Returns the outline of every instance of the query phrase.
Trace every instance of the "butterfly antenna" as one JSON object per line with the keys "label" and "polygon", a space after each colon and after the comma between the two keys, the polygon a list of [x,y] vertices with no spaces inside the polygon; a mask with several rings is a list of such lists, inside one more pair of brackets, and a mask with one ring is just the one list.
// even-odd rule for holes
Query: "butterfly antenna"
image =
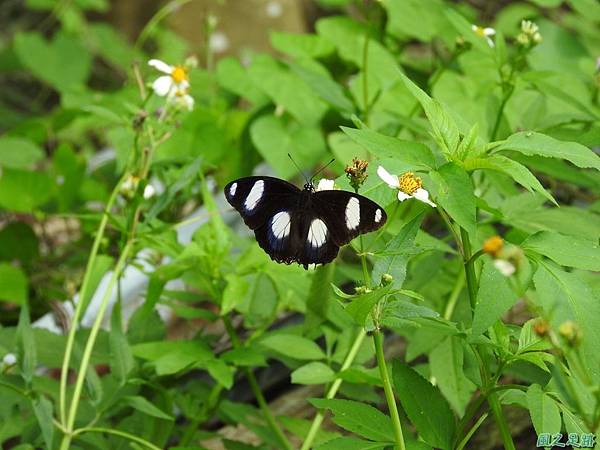
{"label": "butterfly antenna", "polygon": [[310,181],[306,176],[306,175],[300,168],[293,158],[289,152],[288,155],[288,156],[293,163],[301,174],[307,183],[310,183]]}
{"label": "butterfly antenna", "polygon": [[335,161],[335,158],[333,158],[325,165],[319,169],[311,176],[310,181],[312,184],[312,180],[320,173],[324,170]]}

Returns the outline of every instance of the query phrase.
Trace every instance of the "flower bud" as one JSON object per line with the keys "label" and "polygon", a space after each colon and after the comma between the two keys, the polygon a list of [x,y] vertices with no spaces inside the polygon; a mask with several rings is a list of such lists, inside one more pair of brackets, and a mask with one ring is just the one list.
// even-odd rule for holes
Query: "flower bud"
{"label": "flower bud", "polygon": [[384,286],[390,285],[393,281],[393,276],[387,273],[386,273],[382,275],[381,280],[381,284]]}
{"label": "flower bud", "polygon": [[560,325],[558,330],[559,334],[563,337],[569,346],[574,347],[578,346],[581,340],[582,336],[581,332],[578,325],[574,322],[570,320],[564,322]]}
{"label": "flower bud", "polygon": [[350,181],[350,185],[356,190],[360,188],[365,181],[368,176],[367,171],[368,165],[368,161],[359,159],[357,158],[353,158],[352,163],[345,168],[345,172]]}

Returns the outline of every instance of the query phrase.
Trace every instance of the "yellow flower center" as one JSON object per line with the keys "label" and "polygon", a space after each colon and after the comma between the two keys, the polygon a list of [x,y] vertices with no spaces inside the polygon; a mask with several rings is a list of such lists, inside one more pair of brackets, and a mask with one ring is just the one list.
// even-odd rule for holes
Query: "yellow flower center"
{"label": "yellow flower center", "polygon": [[500,236],[496,235],[487,239],[484,243],[482,248],[484,252],[494,257],[497,257],[503,247],[504,243],[503,239]]}
{"label": "yellow flower center", "polygon": [[481,37],[485,37],[485,31],[483,27],[477,26],[476,26],[474,30],[474,31],[477,35]]}
{"label": "yellow flower center", "polygon": [[422,187],[422,182],[420,177],[415,177],[414,173],[410,172],[405,172],[399,179],[399,189],[403,192],[408,195],[413,195],[416,191]]}
{"label": "yellow flower center", "polygon": [[187,80],[188,78],[186,70],[181,66],[175,66],[172,71],[171,76],[175,83],[180,83]]}

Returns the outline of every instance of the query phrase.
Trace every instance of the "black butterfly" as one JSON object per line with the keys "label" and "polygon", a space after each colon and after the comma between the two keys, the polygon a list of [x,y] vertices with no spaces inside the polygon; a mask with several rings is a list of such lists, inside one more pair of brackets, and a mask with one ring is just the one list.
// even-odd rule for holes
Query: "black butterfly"
{"label": "black butterfly", "polygon": [[295,262],[303,265],[306,270],[309,264],[324,264],[332,261],[336,257],[340,247],[346,244],[360,234],[377,230],[387,221],[385,210],[366,197],[354,193],[338,190],[315,191],[314,185],[309,180],[304,186],[303,190],[284,180],[265,176],[253,176],[238,179],[226,185],[224,191],[227,200],[241,215],[247,226],[254,231],[257,241],[262,249],[275,261],[288,264]]}

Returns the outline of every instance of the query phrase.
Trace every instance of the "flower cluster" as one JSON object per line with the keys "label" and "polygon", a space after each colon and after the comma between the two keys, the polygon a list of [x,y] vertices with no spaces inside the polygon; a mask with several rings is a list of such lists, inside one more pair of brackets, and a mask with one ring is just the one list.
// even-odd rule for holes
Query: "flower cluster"
{"label": "flower cluster", "polygon": [[517,42],[522,46],[528,48],[532,47],[542,42],[542,37],[539,32],[539,28],[534,22],[527,20],[523,20],[521,23],[521,33],[517,37]]}
{"label": "flower cluster", "polygon": [[186,108],[191,111],[194,106],[194,99],[189,94],[189,70],[195,63],[195,59],[189,58],[184,65],[179,65],[173,66],[157,59],[151,59],[148,63],[150,66],[165,74],[156,79],[152,84],[152,88],[155,94],[162,97],[166,97],[168,103],[178,105]]}

